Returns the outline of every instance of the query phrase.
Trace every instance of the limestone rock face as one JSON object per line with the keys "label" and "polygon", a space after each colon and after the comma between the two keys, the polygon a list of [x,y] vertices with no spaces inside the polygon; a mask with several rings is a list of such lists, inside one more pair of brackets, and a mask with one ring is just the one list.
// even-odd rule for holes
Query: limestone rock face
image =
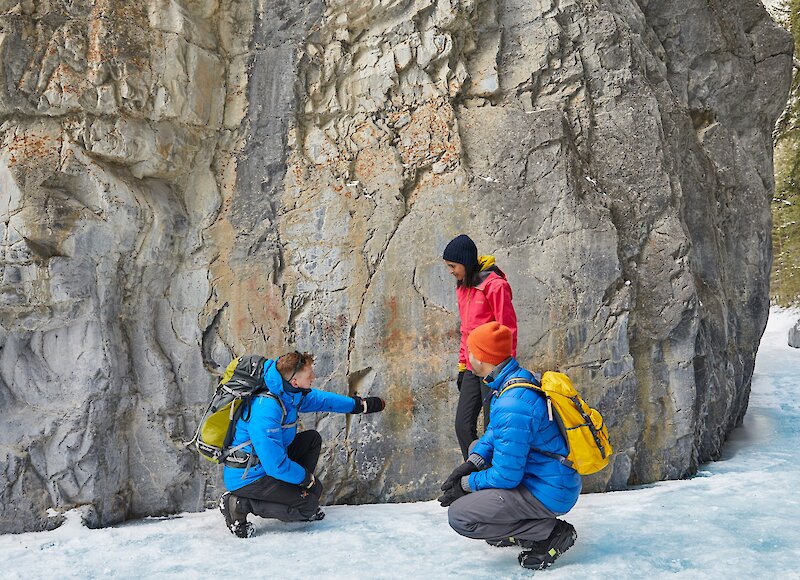
{"label": "limestone rock face", "polygon": [[2,291],[0,295],[0,414],[3,426],[0,436],[0,531],[18,531],[56,525],[60,518],[47,518],[46,509],[86,505],[89,524],[105,524],[139,516],[202,508],[207,484],[196,459],[182,445],[198,407],[208,398],[212,380],[202,361],[203,310],[210,293],[208,229],[220,211],[223,168],[232,163],[241,117],[241,101],[253,11],[249,2],[136,2],[103,0],[94,2],[3,2],[0,6],[0,112],[2,119],[0,166],[2,220]]}
{"label": "limestone rock face", "polygon": [[755,354],[767,317],[772,177],[771,132],[789,89],[792,42],[756,0],[655,0],[391,1],[370,0],[266,2],[198,0],[102,1],[0,3],[2,282],[0,297],[0,500],[0,532],[55,526],[45,512],[86,504],[89,523],[103,525],[138,516],[200,509],[221,493],[220,472],[185,448],[220,371],[234,353],[276,355],[295,348],[315,353],[319,389],[385,397],[389,407],[378,416],[308,415],[302,427],[319,429],[326,441],[318,470],[329,502],[429,500],[460,457],[452,427],[459,325],[453,284],[440,259],[445,243],[464,231],[507,272],[520,324],[519,359],[530,368],[566,371],[607,420],[616,452],[610,468],[586,480],[585,489],[600,490],[692,474],[699,463],[713,458],[746,409]]}

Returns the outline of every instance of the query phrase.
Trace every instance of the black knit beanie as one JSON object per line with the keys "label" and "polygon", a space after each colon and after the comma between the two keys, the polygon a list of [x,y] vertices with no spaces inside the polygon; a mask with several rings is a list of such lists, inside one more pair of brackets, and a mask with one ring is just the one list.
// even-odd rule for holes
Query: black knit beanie
{"label": "black knit beanie", "polygon": [[461,234],[449,242],[445,248],[443,254],[443,259],[447,261],[461,264],[467,266],[475,266],[478,262],[478,254],[476,244],[465,234]]}

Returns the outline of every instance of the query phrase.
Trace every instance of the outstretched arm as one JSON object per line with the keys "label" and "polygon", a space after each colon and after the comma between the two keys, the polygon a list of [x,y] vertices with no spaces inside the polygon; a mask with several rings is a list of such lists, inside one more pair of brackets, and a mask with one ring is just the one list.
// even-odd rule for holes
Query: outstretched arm
{"label": "outstretched arm", "polygon": [[377,397],[370,397],[362,398],[357,396],[351,397],[325,391],[320,391],[311,389],[303,398],[299,406],[299,411],[304,412],[327,412],[350,413],[356,414],[361,413],[370,413],[382,411],[385,406],[384,401]]}
{"label": "outstretched arm", "polygon": [[310,389],[307,394],[303,397],[298,407],[299,412],[323,412],[352,413],[355,408],[355,400],[351,397],[321,390]]}

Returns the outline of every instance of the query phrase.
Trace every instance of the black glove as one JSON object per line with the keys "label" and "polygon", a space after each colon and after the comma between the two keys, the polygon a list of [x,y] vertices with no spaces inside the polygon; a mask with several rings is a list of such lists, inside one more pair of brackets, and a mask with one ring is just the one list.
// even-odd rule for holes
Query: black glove
{"label": "black glove", "polygon": [[464,377],[466,371],[459,371],[457,378],[457,390],[460,392]]}
{"label": "black glove", "polygon": [[385,407],[385,402],[380,397],[370,397],[362,398],[358,396],[352,397],[355,402],[355,407],[351,414],[359,414],[363,412],[368,413],[373,413],[382,411]]}
{"label": "black glove", "polygon": [[444,482],[440,488],[444,491],[456,485],[460,485],[460,481],[462,477],[479,470],[479,468],[472,461],[466,461],[461,465],[454,469],[453,471]]}
{"label": "black glove", "polygon": [[467,493],[464,489],[463,491],[460,482],[448,488],[438,500],[440,503],[441,507],[446,507],[450,505],[455,501]]}

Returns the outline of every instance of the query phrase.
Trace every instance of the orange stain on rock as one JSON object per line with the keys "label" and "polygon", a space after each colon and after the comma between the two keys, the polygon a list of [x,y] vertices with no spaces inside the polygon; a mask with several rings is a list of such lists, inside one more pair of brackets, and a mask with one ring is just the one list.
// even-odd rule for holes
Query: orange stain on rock
{"label": "orange stain on rock", "polygon": [[387,416],[392,432],[399,433],[407,431],[410,427],[413,420],[415,404],[413,394],[410,386],[394,383],[387,388],[386,397],[387,405],[384,412]]}

